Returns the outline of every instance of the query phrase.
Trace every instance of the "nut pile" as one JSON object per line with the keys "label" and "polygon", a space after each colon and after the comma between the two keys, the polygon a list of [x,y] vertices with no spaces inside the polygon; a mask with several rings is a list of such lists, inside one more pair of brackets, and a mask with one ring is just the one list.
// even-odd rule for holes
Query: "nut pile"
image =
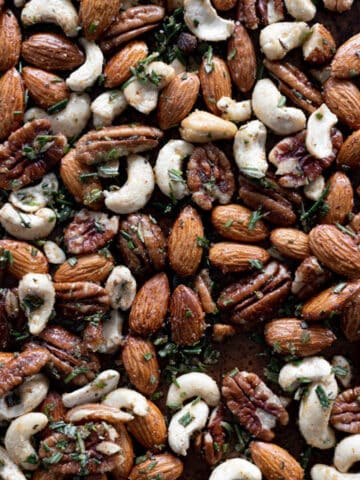
{"label": "nut pile", "polygon": [[[71,480],[173,480],[194,477],[188,457],[205,464],[203,480],[303,480],[344,480],[360,476],[352,472],[360,458],[360,392],[358,368],[336,346],[360,341],[360,185],[360,33],[354,32],[340,45],[321,19],[331,15],[359,15],[359,3],[352,0],[324,0],[322,5],[304,0],[161,0],[152,4],[111,0],[13,0],[0,0],[0,379],[0,478],[4,480]],[[238,350],[230,369],[222,368],[226,346],[255,342],[261,343],[260,354],[270,361],[265,369],[240,367],[245,352]],[[283,435],[290,427],[294,435],[286,446]],[[307,451],[298,452],[300,437]]]}

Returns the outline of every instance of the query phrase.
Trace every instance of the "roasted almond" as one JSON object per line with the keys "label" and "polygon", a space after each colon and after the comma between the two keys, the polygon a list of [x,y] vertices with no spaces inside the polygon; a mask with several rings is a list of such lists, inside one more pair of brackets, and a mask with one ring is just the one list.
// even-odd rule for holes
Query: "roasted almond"
{"label": "roasted almond", "polygon": [[114,265],[114,262],[111,256],[107,256],[96,254],[91,254],[78,257],[73,257],[64,262],[56,271],[53,276],[54,282],[68,282],[91,281],[97,283],[101,283],[105,281],[108,276],[109,276]]}
{"label": "roasted almond", "polygon": [[7,267],[8,272],[16,278],[21,279],[26,273],[48,273],[48,262],[46,257],[39,249],[32,245],[22,241],[3,239],[5,240],[0,240],[0,251],[3,256],[5,251],[9,252],[6,257],[8,258]]}
{"label": "roasted almond", "polygon": [[37,68],[31,67],[23,67],[22,76],[26,86],[32,98],[37,105],[45,109],[46,109],[69,97],[69,91],[64,80],[53,74]]}
{"label": "roasted almond", "polygon": [[338,48],[331,64],[331,73],[333,77],[349,79],[360,74],[360,57],[359,53],[360,49],[360,32],[350,38],[343,44]]}
{"label": "roasted almond", "polygon": [[123,424],[119,422],[114,426],[119,436],[116,442],[121,448],[121,452],[119,456],[120,457],[112,473],[113,477],[116,479],[128,478],[133,466],[134,462],[134,452],[133,443],[131,438],[126,428]]}
{"label": "roasted almond", "polygon": [[0,78],[0,140],[6,139],[9,135],[11,133],[22,125],[25,106],[24,97],[24,91],[23,82],[19,73],[15,68],[11,68]]}
{"label": "roasted almond", "polygon": [[5,71],[13,67],[17,64],[20,55],[21,45],[21,33],[18,22],[12,11],[8,9],[0,13],[0,43],[1,47],[0,66],[0,71]]}
{"label": "roasted almond", "polygon": [[327,207],[326,214],[319,216],[319,223],[328,224],[335,224],[337,223],[342,224],[346,221],[353,208],[354,203],[352,186],[350,181],[346,174],[341,172],[335,172],[330,178],[328,182],[329,190],[325,200],[325,204]]}
{"label": "roasted almond", "polygon": [[335,41],[330,31],[322,24],[316,22],[311,28],[311,35],[306,40],[303,45],[304,60],[311,63],[318,64],[322,64],[328,62],[333,56],[336,50],[336,46]]}
{"label": "roasted almond", "polygon": [[81,0],[79,14],[81,24],[83,28],[83,34],[89,41],[93,41],[99,38],[104,32],[114,21],[121,5],[121,0],[107,0],[105,6],[103,0]]}
{"label": "roasted almond", "polygon": [[157,478],[163,480],[177,480],[182,475],[183,469],[183,465],[180,459],[169,453],[154,455],[138,464],[133,468],[129,476],[129,480],[149,480],[149,475],[155,479]]}
{"label": "roasted almond", "polygon": [[162,327],[167,312],[170,294],[170,289],[168,279],[166,273],[159,273],[144,283],[140,290],[138,291],[132,304],[129,319],[129,325],[131,330],[138,334],[146,336],[155,332]]}
{"label": "roasted almond", "polygon": [[255,83],[256,75],[256,57],[254,47],[252,41],[247,32],[244,26],[239,23],[236,26],[232,35],[228,41],[227,50],[227,62],[233,82],[241,92],[249,92]]}
{"label": "roasted almond", "polygon": [[220,269],[223,273],[247,271],[255,269],[261,269],[264,263],[265,263],[269,260],[270,256],[266,250],[260,247],[251,245],[226,242],[219,242],[212,246],[209,251],[209,260],[216,268]]}
{"label": "roasted almond", "polygon": [[200,84],[204,101],[209,111],[216,115],[221,115],[222,112],[217,108],[217,102],[223,97],[232,97],[232,93],[231,80],[228,68],[225,62],[220,58],[212,55],[209,59],[206,55],[202,61],[199,71]]}
{"label": "roasted almond", "polygon": [[295,259],[300,260],[307,258],[311,254],[309,246],[309,236],[300,230],[292,228],[277,228],[272,231],[270,237],[270,241],[279,252],[286,257]]}
{"label": "roasted almond", "polygon": [[330,77],[324,84],[324,98],[325,102],[331,111],[338,116],[339,120],[346,125],[355,130],[360,129],[360,91],[355,84],[347,80],[342,80]]}
{"label": "roasted almond", "polygon": [[237,1],[235,0],[214,0],[213,3],[214,6],[216,10],[222,11],[226,11],[231,9],[235,7],[237,3]]}
{"label": "roasted almond", "polygon": [[360,340],[360,293],[356,293],[351,299],[345,306],[342,316],[341,323],[342,330],[344,334],[348,341],[355,342]]}
{"label": "roasted almond", "polygon": [[131,434],[142,446],[151,451],[159,451],[165,447],[167,439],[167,429],[164,417],[162,413],[154,403],[148,400],[148,405],[149,409],[147,414],[144,416],[135,416],[135,419],[126,424]]}
{"label": "roasted almond", "polygon": [[292,455],[289,454],[286,450],[275,444],[256,441],[252,441],[250,445],[251,458],[261,471],[266,480],[303,480],[304,476],[304,472],[302,468]]}
{"label": "roasted almond", "polygon": [[148,49],[145,42],[136,40],[129,43],[118,52],[114,56],[110,58],[105,67],[104,73],[105,75],[105,86],[110,88],[118,86],[130,78],[131,74],[130,67],[135,67],[138,62],[145,59],[148,54]]}
{"label": "roasted almond", "polygon": [[352,169],[360,167],[360,129],[350,134],[342,145],[338,154],[337,159],[337,163],[341,166],[348,167]]}

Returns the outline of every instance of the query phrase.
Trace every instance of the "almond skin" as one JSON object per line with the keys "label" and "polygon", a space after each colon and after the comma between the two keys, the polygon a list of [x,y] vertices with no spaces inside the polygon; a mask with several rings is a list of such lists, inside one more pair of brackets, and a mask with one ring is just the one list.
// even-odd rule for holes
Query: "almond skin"
{"label": "almond skin", "polygon": [[168,243],[168,252],[170,264],[172,268],[178,275],[185,276],[189,276],[195,273],[200,263],[203,251],[201,244],[201,240],[204,236],[204,231],[201,218],[196,210],[190,206],[186,206],[180,213],[173,226]]}
{"label": "almond skin", "polygon": [[332,77],[324,83],[324,98],[325,102],[331,111],[336,115],[337,115],[340,121],[352,129],[356,130],[360,128],[360,91],[355,84],[347,80],[340,80]]}
{"label": "almond skin", "polygon": [[162,91],[159,98],[157,114],[160,127],[163,131],[179,124],[191,111],[197,99],[198,93],[199,93],[200,83],[198,76],[193,73],[179,73]]}
{"label": "almond skin", "polygon": [[332,76],[339,78],[348,79],[360,74],[360,57],[358,52],[360,51],[360,32],[349,39],[343,44],[339,47],[335,55],[331,64],[331,72]]}
{"label": "almond skin", "polygon": [[82,0],[80,4],[80,9],[79,13],[80,19],[83,29],[84,36],[90,41],[94,41],[100,37],[104,32],[114,21],[119,10],[121,4],[120,0],[107,0],[105,6],[103,0]]}
{"label": "almond skin", "polygon": [[256,80],[256,57],[254,47],[252,41],[243,25],[237,24],[233,33],[233,34],[228,41],[227,52],[227,64],[229,68],[232,80],[239,90],[245,93],[251,90]]}
{"label": "almond skin", "polygon": [[67,261],[62,264],[56,271],[53,277],[55,282],[67,282],[90,281],[97,283],[101,283],[105,281],[108,276],[109,276],[114,265],[113,259],[97,254],[91,254],[87,255],[81,256],[76,259],[76,263],[72,265]]}
{"label": "almond skin", "polygon": [[152,457],[136,465],[132,470],[129,476],[129,480],[149,480],[149,472],[151,472],[151,476],[164,480],[177,480],[182,475],[183,469],[183,465],[180,459],[169,453],[153,455]]}
{"label": "almond skin", "polygon": [[135,416],[135,419],[127,423],[127,427],[132,436],[144,447],[149,450],[155,452],[163,449],[166,444],[167,438],[167,429],[164,417],[162,413],[154,403],[148,400],[148,404],[149,408],[148,413],[144,416]]}
{"label": "almond skin", "polygon": [[170,289],[168,279],[165,273],[159,273],[143,284],[141,288],[137,293],[132,304],[129,319],[129,325],[132,331],[140,335],[146,336],[154,333],[163,326],[164,321],[168,308],[170,293]]}
{"label": "almond skin", "polygon": [[21,47],[21,31],[17,20],[12,11],[8,9],[0,13],[0,44],[2,49],[0,59],[0,71],[5,71],[13,67],[18,63]]}
{"label": "almond skin", "polygon": [[23,79],[28,90],[35,103],[42,108],[47,109],[53,105],[69,97],[69,91],[64,80],[53,74],[43,70],[32,67],[24,67],[22,73]]}
{"label": "almond skin", "polygon": [[352,169],[360,167],[360,129],[350,134],[342,145],[339,152],[337,157],[337,161],[338,165],[348,167]]}
{"label": "almond skin", "polygon": [[212,56],[209,65],[207,58],[203,58],[199,71],[199,75],[203,98],[208,109],[212,113],[216,115],[221,115],[222,112],[219,110],[216,104],[223,97],[232,97],[231,79],[227,65],[220,57]]}
{"label": "almond skin", "polygon": [[25,107],[23,82],[19,73],[15,68],[11,68],[0,78],[0,140],[6,139],[12,132],[21,127],[23,120],[24,111]]}
{"label": "almond skin", "polygon": [[6,239],[4,240],[0,240],[0,252],[3,250],[7,250],[10,252],[12,260],[8,262],[7,269],[8,273],[18,279],[21,279],[26,273],[48,273],[48,262],[46,256],[38,249],[32,245],[28,244],[28,243],[15,240],[10,240]]}
{"label": "almond skin", "polygon": [[237,3],[237,1],[235,0],[214,0],[213,3],[214,6],[216,10],[223,11],[227,11],[235,7]]}
{"label": "almond skin", "polygon": [[346,174],[341,172],[335,172],[330,178],[328,182],[329,190],[324,203],[328,206],[327,212],[323,215],[319,217],[319,223],[326,224],[333,224],[338,223],[342,224],[346,221],[353,208],[354,203],[352,186],[350,181]]}
{"label": "almond skin", "polygon": [[298,462],[286,450],[275,444],[255,441],[250,443],[250,451],[252,459],[261,471],[266,480],[302,480],[304,477],[304,471]]}
{"label": "almond skin", "polygon": [[293,228],[277,228],[272,231],[270,237],[270,241],[276,248],[280,253],[286,257],[295,259],[300,260],[307,258],[311,254],[309,246],[309,239],[308,235],[301,231]]}
{"label": "almond skin", "polygon": [[213,265],[224,273],[248,271],[256,268],[256,265],[252,265],[252,262],[261,262],[260,265],[265,263],[269,260],[270,256],[266,250],[260,247],[250,245],[227,242],[219,242],[211,247],[209,251],[209,260]]}
{"label": "almond skin", "polygon": [[148,48],[144,41],[136,41],[129,42],[129,43],[112,57],[110,58],[105,67],[104,73],[106,78],[105,81],[105,86],[111,88],[115,87],[120,85],[131,77],[130,67],[135,67],[138,62],[145,59],[148,54]]}

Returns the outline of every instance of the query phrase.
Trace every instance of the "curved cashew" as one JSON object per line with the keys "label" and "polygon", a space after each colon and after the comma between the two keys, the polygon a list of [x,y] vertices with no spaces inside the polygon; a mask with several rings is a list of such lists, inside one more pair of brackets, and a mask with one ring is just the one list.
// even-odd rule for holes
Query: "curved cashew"
{"label": "curved cashew", "polygon": [[185,406],[173,416],[170,422],[168,430],[168,441],[170,447],[176,454],[186,456],[190,445],[190,439],[193,433],[199,431],[205,427],[209,413],[209,407],[205,402],[200,400],[201,401],[195,401],[190,403]]}
{"label": "curved cashew", "polygon": [[282,103],[283,97],[280,92],[272,81],[268,79],[262,79],[257,82],[253,91],[252,98],[252,104],[253,110],[256,116],[260,120],[267,126],[273,130],[275,134],[286,135],[297,132],[305,128],[306,118],[301,109],[283,106]]}
{"label": "curved cashew", "polygon": [[125,266],[116,266],[111,272],[106,282],[105,287],[110,299],[110,304],[113,309],[119,308],[124,311],[130,308],[135,297],[137,284],[135,279],[132,275],[130,270]]}
{"label": "curved cashew", "polygon": [[232,458],[234,459],[227,460],[223,463],[216,467],[210,475],[209,480],[236,480],[240,479],[245,480],[261,480],[262,476],[261,472],[258,467],[246,460],[238,458]]}
{"label": "curved cashew", "polygon": [[285,0],[286,8],[289,14],[297,20],[300,20],[305,22],[309,21],[313,19],[316,13],[316,7],[311,0]]}
{"label": "curved cashew", "polygon": [[185,158],[191,155],[194,149],[193,145],[182,140],[169,140],[159,151],[154,169],[156,182],[163,194],[169,197],[174,197],[176,200],[180,200],[190,193],[183,175],[183,163]]}
{"label": "curved cashew", "polygon": [[267,132],[264,124],[257,120],[254,120],[240,127],[235,136],[233,147],[234,158],[238,167],[241,172],[250,177],[257,178],[261,178],[265,176],[268,168],[268,163],[266,157],[265,143],[266,145]]}
{"label": "curved cashew", "polygon": [[360,474],[350,474],[342,473],[332,467],[326,465],[318,464],[312,467],[311,472],[311,476],[312,480],[360,480]]}
{"label": "curved cashew", "polygon": [[360,433],[355,435],[351,435],[341,440],[337,445],[334,452],[334,459],[333,461],[334,465],[340,472],[345,473],[351,468],[354,463],[360,461]]}
{"label": "curved cashew", "polygon": [[67,86],[72,90],[76,92],[82,92],[87,88],[92,86],[102,72],[104,57],[100,47],[94,42],[90,42],[82,37],[79,41],[85,51],[86,58],[85,62],[66,79]]}
{"label": "curved cashew", "polygon": [[222,118],[233,122],[238,123],[246,121],[250,119],[252,113],[251,104],[251,100],[246,100],[238,102],[229,97],[222,97],[218,100],[217,105],[218,109],[222,111]]}
{"label": "curved cashew", "polygon": [[34,186],[28,187],[12,192],[9,197],[9,201],[17,208],[25,212],[31,213],[35,212],[41,208],[45,207],[51,198],[53,193],[58,192],[58,181],[55,174],[51,173],[46,175],[45,175],[40,183]]}
{"label": "curved cashew", "polygon": [[116,388],[120,378],[120,374],[114,370],[106,370],[102,372],[93,380],[88,384],[83,387],[69,393],[62,394],[62,400],[65,407],[70,408],[83,404],[96,402],[106,394],[112,391]]}
{"label": "curved cashew", "polygon": [[346,388],[350,386],[351,381],[352,377],[352,370],[350,362],[343,356],[339,355],[335,355],[332,359],[331,363],[332,365],[335,376],[342,386]]}
{"label": "curved cashew", "polygon": [[332,371],[330,363],[323,358],[314,356],[315,357],[308,357],[295,364],[291,363],[286,364],[280,371],[279,376],[279,384],[284,391],[291,392],[297,389],[305,379],[307,383],[316,382],[320,382],[331,374]]}
{"label": "curved cashew", "polygon": [[39,23],[54,23],[60,26],[66,35],[70,37],[74,37],[77,36],[78,32],[79,21],[77,12],[70,0],[30,0],[26,4],[21,13],[21,20],[24,26],[30,26]]}
{"label": "curved cashew", "polygon": [[139,155],[133,154],[127,157],[128,169],[128,177],[127,181],[120,189],[111,191],[104,191],[105,201],[106,207],[112,211],[119,214],[123,214],[135,212],[144,207],[150,198],[155,187],[154,174],[151,166],[147,159]]}
{"label": "curved cashew", "polygon": [[8,454],[5,449],[0,446],[0,463],[1,467],[0,472],[0,478],[3,480],[26,480],[26,478],[21,471],[17,465],[13,462]]}
{"label": "curved cashew", "polygon": [[48,208],[42,208],[33,214],[22,213],[11,205],[10,203],[5,203],[0,210],[0,222],[4,229],[13,236],[18,239],[25,240],[34,240],[48,236],[55,227],[56,219],[56,213],[52,210]]}
{"label": "curved cashew", "polygon": [[51,280],[51,276],[46,274],[28,273],[22,277],[19,283],[18,292],[20,304],[25,312],[25,314],[28,319],[28,324],[30,333],[37,336],[45,327],[52,313],[55,302],[55,290]]}
{"label": "curved cashew", "polygon": [[43,249],[46,256],[50,264],[61,264],[65,262],[66,258],[66,256],[64,252],[55,242],[49,240],[44,243]]}
{"label": "curved cashew", "polygon": [[125,337],[123,335],[122,331],[123,329],[124,319],[117,310],[112,310],[110,315],[110,319],[106,320],[103,324],[103,328],[102,333],[104,338],[104,342],[99,349],[99,353],[105,353],[110,354],[116,352],[123,343]]}
{"label": "curved cashew", "polygon": [[193,397],[200,397],[210,406],[217,406],[220,400],[220,392],[216,382],[209,375],[198,372],[191,372],[177,377],[175,382],[172,383],[168,391],[167,400],[167,406],[171,406],[175,405],[181,407],[184,401]]}
{"label": "curved cashew", "polygon": [[[141,394],[137,391],[125,388],[118,388],[106,396],[102,403],[106,405],[114,407],[120,409],[120,410],[124,408],[130,410],[134,414],[140,416],[145,416],[148,414],[149,406],[146,398]],[[134,418],[131,414],[130,416]]]}
{"label": "curved cashew", "polygon": [[338,121],[337,116],[331,112],[325,103],[324,103],[315,111],[309,116],[306,133],[306,147],[310,154],[316,158],[322,159],[331,156],[333,151],[331,136],[331,130]]}
{"label": "curved cashew", "polygon": [[302,45],[306,39],[307,34],[311,31],[309,27],[305,22],[280,22],[269,25],[260,31],[260,45],[263,52],[269,60],[281,60],[289,51]]}
{"label": "curved cashew", "polygon": [[207,41],[221,41],[225,40],[231,36],[235,27],[234,21],[226,20],[220,17],[212,6],[210,0],[184,0],[184,19],[185,23],[191,32],[199,39]]}
{"label": "curved cashew", "polygon": [[127,106],[127,102],[124,95],[121,90],[111,90],[113,91],[108,91],[101,94],[92,102],[91,106],[91,110],[93,114],[93,123],[96,128],[106,126],[112,125],[114,118],[119,115],[125,110]]}
{"label": "curved cashew", "polygon": [[183,139],[189,142],[202,143],[206,143],[210,141],[222,140],[230,139],[234,137],[237,131],[237,128],[235,124],[210,113],[205,111],[196,110],[181,121],[180,134]]}
{"label": "curved cashew", "polygon": [[304,194],[307,198],[311,200],[316,201],[320,198],[323,191],[325,187],[325,179],[322,175],[318,176],[315,180],[304,186]]}
{"label": "curved cashew", "polygon": [[[36,470],[39,464],[37,455],[35,450],[31,443],[31,437],[45,428],[48,423],[48,418],[45,414],[37,412],[33,412],[24,415],[12,421],[6,432],[4,442],[7,451],[11,459],[18,465],[27,470]],[[29,457],[34,459],[34,463],[27,461]]]}

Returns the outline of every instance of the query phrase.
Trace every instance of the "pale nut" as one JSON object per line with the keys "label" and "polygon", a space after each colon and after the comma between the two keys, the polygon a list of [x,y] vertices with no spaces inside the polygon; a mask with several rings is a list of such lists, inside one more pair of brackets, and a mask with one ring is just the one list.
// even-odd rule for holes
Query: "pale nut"
{"label": "pale nut", "polygon": [[344,438],[337,444],[334,453],[334,459],[333,461],[334,465],[340,472],[345,473],[349,471],[353,464],[360,460],[360,434],[355,434]]}
{"label": "pale nut", "polygon": [[285,0],[285,5],[288,12],[292,17],[299,21],[307,22],[313,19],[316,13],[316,7],[314,3],[310,0]]}
{"label": "pale nut", "polygon": [[221,97],[216,104],[218,109],[223,113],[221,115],[223,119],[236,123],[240,123],[246,121],[250,119],[252,114],[251,104],[251,100],[244,100],[239,102],[229,97]]}
{"label": "pale nut", "polygon": [[233,147],[234,158],[238,167],[241,172],[250,177],[257,178],[261,178],[265,176],[268,168],[268,163],[266,158],[265,143],[266,145],[267,132],[263,123],[255,119],[240,127],[235,136]]}
{"label": "pale nut", "polygon": [[250,480],[262,480],[262,475],[260,469],[255,465],[248,461],[244,459],[235,458],[227,460],[213,470],[208,480],[235,480],[239,479]]}
{"label": "pale nut", "polygon": [[93,86],[96,81],[102,72],[104,57],[102,51],[95,42],[90,42],[82,37],[79,41],[85,51],[86,58],[85,62],[66,79],[66,85],[72,90],[76,92],[82,92],[87,88]]}
{"label": "pale nut", "polygon": [[348,359],[341,355],[335,355],[332,359],[331,364],[334,370],[335,376],[340,384],[345,388],[349,388],[351,383],[352,377],[352,368],[350,363]]}
{"label": "pale nut", "polygon": [[221,18],[211,4],[210,0],[184,0],[184,20],[186,25],[195,36],[201,40],[210,41],[223,41],[230,37],[234,30],[235,26],[233,21]]}
{"label": "pale nut", "polygon": [[311,472],[311,479],[314,480],[359,480],[359,474],[350,474],[342,473],[333,467],[321,464],[317,464],[312,467]]}
{"label": "pale nut", "polygon": [[99,128],[104,126],[108,126],[112,125],[114,119],[122,113],[126,108],[128,104],[122,91],[120,90],[111,90],[103,93],[96,97],[91,104],[91,110],[93,114],[93,123],[95,128]]}
{"label": "pale nut", "polygon": [[1,476],[3,480],[26,480],[25,476],[20,469],[11,459],[7,452],[4,448],[0,446],[0,454],[1,472]]}
{"label": "pale nut", "polygon": [[59,187],[58,181],[56,176],[53,172],[44,176],[40,183],[36,185],[11,192],[9,199],[10,203],[15,207],[27,213],[33,213],[47,205],[53,194],[57,192]]}
{"label": "pale nut", "polygon": [[104,404],[94,403],[88,403],[73,408],[66,413],[65,421],[73,423],[80,423],[90,421],[104,421],[113,424],[127,422],[133,419],[133,416],[116,408]]}
{"label": "pale nut", "polygon": [[311,114],[308,120],[305,143],[308,151],[313,157],[321,159],[332,156],[333,152],[333,146],[331,136],[331,131],[338,121],[337,116],[331,112],[324,102],[320,107]]}
{"label": "pale nut", "polygon": [[142,417],[146,416],[149,411],[149,406],[147,401],[145,397],[137,391],[126,388],[118,388],[107,395],[102,402],[104,404],[116,408],[120,410],[125,409],[131,412],[131,416],[136,415]]}
{"label": "pale nut", "polygon": [[324,5],[326,9],[340,13],[342,13],[345,11],[350,10],[353,4],[354,0],[324,0]]}
{"label": "pale nut", "polygon": [[43,246],[43,248],[44,252],[49,263],[56,265],[59,265],[65,262],[66,258],[66,256],[63,250],[54,242],[50,240],[46,240]]}
{"label": "pale nut", "polygon": [[309,382],[321,382],[331,374],[332,370],[330,363],[322,357],[314,356],[303,359],[295,365],[296,364],[290,363],[286,364],[280,371],[279,376],[279,384],[284,391],[288,392],[292,392],[298,388],[301,383],[301,379],[305,378],[309,380]]}
{"label": "pale nut", "polygon": [[123,334],[124,317],[120,313],[118,310],[112,310],[110,314],[110,318],[103,322],[102,329],[102,334],[104,341],[100,347],[98,352],[105,354],[111,354],[116,352],[124,342],[125,338]]}
{"label": "pale nut", "polygon": [[324,190],[325,186],[325,179],[322,175],[318,176],[315,180],[304,186],[304,195],[309,199],[315,202],[316,201],[320,198]]}
{"label": "pale nut", "polygon": [[217,406],[220,400],[220,391],[215,381],[209,375],[199,372],[191,372],[176,378],[176,381],[172,382],[168,391],[166,403],[168,407],[172,408],[175,406],[182,407],[184,401],[193,397],[199,397],[203,400],[210,406]]}
{"label": "pale nut", "polygon": [[124,311],[129,309],[131,306],[136,294],[136,288],[137,286],[136,281],[131,272],[126,266],[115,266],[106,281],[105,287],[110,299],[110,304],[113,309],[119,308]]}
{"label": "pale nut", "polygon": [[302,46],[310,29],[308,25],[304,22],[279,22],[267,26],[260,32],[260,46],[266,57],[270,60],[280,60],[292,49]]}
{"label": "pale nut", "polygon": [[205,111],[195,110],[181,122],[180,133],[181,136],[185,141],[199,143],[207,143],[212,141],[232,139],[235,135],[237,131],[237,127],[234,123],[227,121]]}
{"label": "pale nut", "polygon": [[11,205],[10,203],[5,203],[0,210],[0,222],[4,229],[13,236],[18,239],[27,240],[33,240],[46,237],[51,233],[55,226],[56,220],[56,213],[52,209],[46,208],[42,208],[32,214],[22,213]]}

